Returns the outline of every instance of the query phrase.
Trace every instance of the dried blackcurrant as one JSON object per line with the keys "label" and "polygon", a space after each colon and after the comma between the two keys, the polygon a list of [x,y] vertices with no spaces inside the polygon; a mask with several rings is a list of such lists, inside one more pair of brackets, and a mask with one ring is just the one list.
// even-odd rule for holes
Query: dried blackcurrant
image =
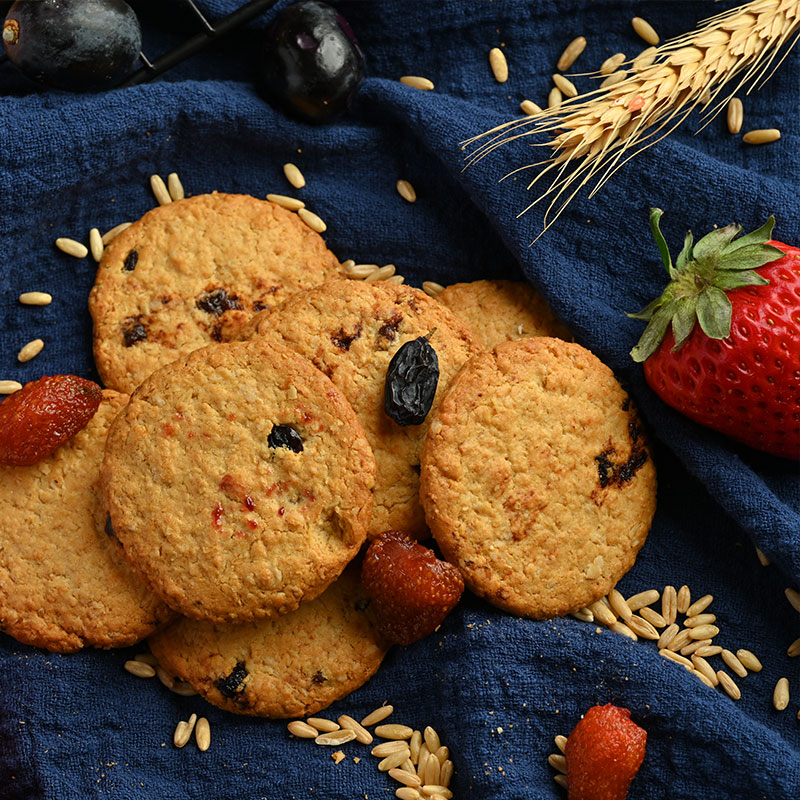
{"label": "dried blackcurrant", "polygon": [[296,453],[303,452],[303,440],[299,433],[292,427],[288,425],[274,425],[268,437],[268,443],[269,447],[274,448],[284,447]]}
{"label": "dried blackcurrant", "polygon": [[364,59],[349,25],[334,7],[316,0],[304,0],[288,6],[279,12],[266,34],[260,68],[260,77],[267,98],[284,110],[309,122],[325,122],[342,112],[351,105],[364,78]]}
{"label": "dried blackcurrant", "polygon": [[211,314],[218,317],[230,310],[240,310],[242,307],[237,295],[228,295],[227,291],[223,288],[218,288],[201,295],[196,301],[196,306],[207,313]]}
{"label": "dried blackcurrant", "polygon": [[401,426],[418,425],[424,421],[433,403],[439,378],[439,367],[437,355],[429,340],[431,334],[407,342],[400,347],[391,360],[386,375],[384,408],[387,415]]}
{"label": "dried blackcurrant", "polygon": [[138,250],[132,249],[127,255],[123,263],[123,271],[132,271],[135,269],[138,262]]}
{"label": "dried blackcurrant", "polygon": [[237,662],[234,668],[228,676],[216,680],[215,685],[222,695],[228,698],[233,699],[244,690],[243,682],[249,673],[243,662]]}
{"label": "dried blackcurrant", "polygon": [[141,47],[141,30],[136,14],[124,0],[21,0],[13,5],[6,17],[2,31],[3,44],[10,61],[29,78],[53,87],[75,91],[97,90],[115,85],[135,66]]}

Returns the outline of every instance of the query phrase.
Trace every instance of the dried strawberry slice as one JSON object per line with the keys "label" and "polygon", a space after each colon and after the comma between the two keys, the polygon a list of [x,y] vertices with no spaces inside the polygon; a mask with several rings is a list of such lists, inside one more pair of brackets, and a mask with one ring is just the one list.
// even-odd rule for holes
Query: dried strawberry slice
{"label": "dried strawberry slice", "polygon": [[418,543],[402,531],[387,531],[373,541],[366,552],[362,568],[362,582],[373,603],[381,632],[391,642],[407,645],[433,632],[457,604],[464,589],[464,580],[455,566],[437,558],[434,551]]}
{"label": "dried strawberry slice", "polygon": [[630,785],[644,760],[647,735],[646,731],[630,719],[630,710],[608,704],[590,708],[569,736],[565,751],[569,800],[625,800]]}
{"label": "dried strawberry slice", "polygon": [[102,398],[102,390],[97,384],[73,375],[45,376],[27,384],[0,404],[0,466],[24,466],[34,464],[52,453],[86,426],[97,411]]}

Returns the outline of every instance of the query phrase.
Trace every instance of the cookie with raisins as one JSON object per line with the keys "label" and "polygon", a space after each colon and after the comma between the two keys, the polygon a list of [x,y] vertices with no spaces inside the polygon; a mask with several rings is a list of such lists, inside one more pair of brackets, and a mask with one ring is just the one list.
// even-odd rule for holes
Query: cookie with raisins
{"label": "cookie with raisins", "polygon": [[[391,529],[402,530],[417,538],[426,537],[428,533],[419,499],[419,461],[423,442],[431,416],[452,377],[467,359],[483,350],[469,329],[447,308],[415,288],[383,282],[363,282],[348,280],[332,282],[296,295],[277,308],[257,315],[251,324],[255,338],[267,337],[284,343],[311,360],[347,397],[363,425],[374,452],[378,469],[370,537]],[[437,358],[439,375],[431,410],[420,424],[401,425],[386,413],[386,381],[390,363],[402,345],[427,336]],[[421,379],[420,372],[410,369],[409,380]],[[404,394],[403,387],[394,385],[397,394]],[[414,396],[416,387],[408,386],[409,394]]]}
{"label": "cookie with raisins", "polygon": [[454,378],[430,426],[421,461],[421,496],[429,526],[446,559],[458,567],[470,589],[502,609],[525,616],[547,618],[578,610],[605,595],[632,566],[649,530],[656,506],[656,474],[645,434],[631,401],[607,366],[581,346],[554,338],[540,337],[498,344],[492,352],[472,358]]}
{"label": "cookie with raisins", "polygon": [[504,280],[479,280],[465,283],[458,283],[447,286],[437,299],[453,311],[473,332],[486,348],[490,349],[500,342],[535,336],[549,336],[571,341],[572,335],[565,325],[559,321],[544,299],[529,283]]}
{"label": "cookie with raisins", "polygon": [[106,528],[106,513],[98,483],[107,432],[115,416],[127,402],[127,396],[105,389],[99,408],[86,426],[51,455],[30,466],[0,467],[0,514],[4,520],[0,558],[0,629],[24,643],[60,652],[72,652],[87,646],[106,648],[128,646],[142,640],[173,615],[124,560],[112,530]]}
{"label": "cookie with raisins", "polygon": [[318,598],[279,619],[231,625],[221,625],[183,618],[149,638],[151,650],[168,673],[188,682],[209,702],[221,708],[241,714],[280,718],[306,716],[317,712],[363,685],[378,669],[388,647],[377,631],[366,594],[361,586],[357,570],[351,567]]}
{"label": "cookie with raisins", "polygon": [[89,303],[94,323],[94,355],[100,375],[108,387],[129,393],[156,369],[186,353],[210,343],[235,338],[234,333],[255,312],[275,306],[294,293],[343,275],[341,266],[320,237],[292,213],[269,202],[244,195],[213,193],[185,199],[152,209],[109,244],[100,263]]}
{"label": "cookie with raisins", "polygon": [[210,345],[158,370],[140,386],[109,432],[102,475],[105,500],[116,535],[128,560],[165,602],[186,616],[222,623],[281,616],[322,593],[354,558],[365,539],[371,513],[375,463],[365,432],[343,394],[308,361],[287,347],[263,340]]}

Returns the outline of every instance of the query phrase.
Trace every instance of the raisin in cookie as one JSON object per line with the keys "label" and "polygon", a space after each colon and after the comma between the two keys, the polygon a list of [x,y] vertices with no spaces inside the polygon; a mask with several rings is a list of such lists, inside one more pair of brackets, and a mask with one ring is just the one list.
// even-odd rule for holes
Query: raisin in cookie
{"label": "raisin in cookie", "polygon": [[543,337],[498,344],[493,351],[470,360],[454,379],[431,426],[422,456],[421,493],[428,523],[446,558],[459,567],[469,588],[501,608],[525,616],[545,618],[577,610],[605,595],[631,566],[648,533],[656,505],[656,474],[643,431],[631,401],[607,367],[580,345]]}
{"label": "raisin in cookie", "polygon": [[351,567],[317,599],[278,619],[233,625],[221,625],[183,618],[150,638],[151,650],[166,671],[188,682],[209,702],[224,709],[242,714],[281,718],[304,716],[317,712],[361,686],[377,671],[388,647],[378,634],[370,613],[368,598],[360,584],[357,570]]}
{"label": "raisin in cookie", "polygon": [[[467,359],[482,350],[466,326],[441,304],[415,288],[383,282],[336,281],[296,295],[279,307],[258,315],[254,320],[255,338],[269,337],[283,342],[309,359],[328,376],[349,400],[362,423],[375,454],[377,470],[371,537],[390,529],[400,529],[418,538],[427,535],[423,512],[419,504],[419,459],[429,420],[450,379]],[[389,363],[400,345],[433,332],[430,341],[438,356],[440,375],[432,410],[422,424],[402,427],[388,417],[384,410],[384,386]]]}
{"label": "raisin in cookie", "polygon": [[261,341],[207,346],[157,371],[137,390],[109,433],[103,470],[104,493],[114,529],[130,562],[140,571],[156,593],[183,615],[220,622],[275,618],[314,598],[338,577],[364,541],[370,517],[376,465],[362,427],[342,393],[308,361],[282,345]]}
{"label": "raisin in cookie", "polygon": [[86,427],[49,456],[29,467],[0,467],[0,508],[3,520],[3,533],[0,545],[0,628],[21,642],[59,652],[73,652],[87,645],[107,648],[131,645],[151,634],[159,624],[174,615],[149,589],[123,558],[118,544],[106,530],[106,515],[98,485],[106,434],[115,416],[127,401],[127,396],[106,389],[99,408]]}
{"label": "raisin in cookie", "polygon": [[478,280],[473,282],[452,284],[436,297],[468,325],[486,348],[490,349],[500,342],[534,336],[549,336],[571,341],[572,335],[565,325],[557,319],[542,296],[528,283],[503,280]]}
{"label": "raisin in cookie", "polygon": [[101,377],[108,387],[130,392],[160,366],[209,343],[234,338],[235,331],[255,312],[278,304],[294,293],[343,275],[340,264],[319,235],[311,230],[294,214],[271,203],[248,196],[213,193],[190,198],[153,209],[126,230],[119,234],[105,250],[88,303],[94,322],[94,355]]}

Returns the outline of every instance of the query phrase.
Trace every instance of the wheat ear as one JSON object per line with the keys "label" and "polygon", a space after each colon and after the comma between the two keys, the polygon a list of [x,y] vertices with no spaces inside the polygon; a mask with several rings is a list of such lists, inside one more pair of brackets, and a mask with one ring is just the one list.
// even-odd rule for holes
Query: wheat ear
{"label": "wheat ear", "polygon": [[675,130],[699,104],[704,108],[704,128],[739,90],[747,87],[747,93],[770,78],[800,36],[800,0],[756,0],[705,20],[694,31],[647,49],[634,59],[618,64],[620,68],[610,76],[599,71],[588,75],[602,81],[599,88],[520,119],[514,119],[464,142],[461,148],[468,150],[467,167],[483,158],[501,146],[521,137],[545,134],[549,140],[533,145],[553,149],[549,158],[514,169],[504,179],[524,170],[542,168],[528,185],[528,189],[549,172],[552,179],[549,187],[517,215],[520,216],[542,200],[549,199],[540,236],[554,223],[580,189],[594,179],[591,198],[622,165]]}

